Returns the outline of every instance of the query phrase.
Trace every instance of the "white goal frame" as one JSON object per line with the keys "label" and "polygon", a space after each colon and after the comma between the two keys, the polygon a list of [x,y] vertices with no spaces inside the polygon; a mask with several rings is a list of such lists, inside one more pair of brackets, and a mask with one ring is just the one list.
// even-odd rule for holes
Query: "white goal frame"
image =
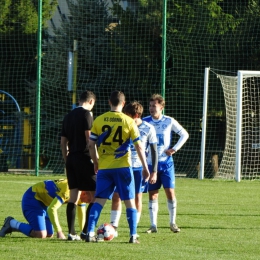
{"label": "white goal frame", "polygon": [[[242,139],[242,92],[243,78],[246,77],[260,76],[260,71],[251,71],[239,70],[237,73],[237,114],[236,119],[237,117],[236,128],[236,154],[235,171],[234,175],[237,182],[241,182],[241,161]],[[205,156],[206,133],[207,121],[207,112],[208,96],[209,80],[209,76],[210,68],[205,68],[204,79],[204,95],[203,104],[202,127],[201,151],[200,166],[199,179],[204,179]]]}

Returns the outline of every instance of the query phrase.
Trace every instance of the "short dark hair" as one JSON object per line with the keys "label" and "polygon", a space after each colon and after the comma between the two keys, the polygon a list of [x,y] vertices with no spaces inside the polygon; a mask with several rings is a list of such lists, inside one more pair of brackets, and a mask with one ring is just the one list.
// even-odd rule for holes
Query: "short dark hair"
{"label": "short dark hair", "polygon": [[123,92],[116,90],[117,91],[113,91],[111,94],[109,99],[112,105],[115,106],[121,105],[124,101],[125,103],[125,96]]}
{"label": "short dark hair", "polygon": [[131,115],[131,117],[134,117],[137,113],[140,119],[143,113],[143,107],[138,101],[134,101],[132,102],[131,102],[124,107],[123,112],[126,114]]}
{"label": "short dark hair", "polygon": [[92,99],[96,100],[96,97],[94,93],[90,91],[87,90],[82,93],[81,94],[79,100],[81,102],[87,102],[91,100]]}
{"label": "short dark hair", "polygon": [[163,107],[165,107],[165,101],[163,97],[159,94],[154,94],[150,97],[150,101],[156,101]]}

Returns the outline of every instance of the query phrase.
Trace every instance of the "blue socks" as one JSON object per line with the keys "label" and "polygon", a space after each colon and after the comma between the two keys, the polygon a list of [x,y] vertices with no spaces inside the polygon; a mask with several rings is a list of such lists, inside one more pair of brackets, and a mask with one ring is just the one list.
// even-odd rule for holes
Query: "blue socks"
{"label": "blue socks", "polygon": [[130,230],[130,236],[136,235],[137,233],[137,209],[131,208],[127,208],[126,211],[126,215]]}
{"label": "blue socks", "polygon": [[103,208],[99,203],[94,203],[90,210],[88,220],[88,226],[87,233],[88,233],[92,232],[91,233],[95,232],[95,228],[99,218],[101,212]]}
{"label": "blue socks", "polygon": [[31,226],[29,224],[21,223],[19,226],[19,231],[29,237],[32,230]]}

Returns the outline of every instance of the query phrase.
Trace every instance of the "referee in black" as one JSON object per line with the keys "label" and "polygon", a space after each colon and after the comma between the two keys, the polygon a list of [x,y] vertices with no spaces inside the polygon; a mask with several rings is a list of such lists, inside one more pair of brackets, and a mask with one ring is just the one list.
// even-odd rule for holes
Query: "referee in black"
{"label": "referee in black", "polygon": [[91,160],[88,149],[88,142],[93,121],[93,117],[91,111],[96,101],[96,97],[94,93],[90,91],[85,91],[80,95],[79,106],[75,108],[64,117],[62,125],[61,138],[61,147],[62,153],[66,166],[66,171],[70,193],[70,198],[66,210],[68,229],[68,240],[80,240],[81,238],[76,234],[75,229],[76,206],[82,191],[87,191],[91,199],[91,202],[87,208],[86,223],[88,219],[88,213],[92,205],[96,188],[96,176],[94,170],[94,166]]}

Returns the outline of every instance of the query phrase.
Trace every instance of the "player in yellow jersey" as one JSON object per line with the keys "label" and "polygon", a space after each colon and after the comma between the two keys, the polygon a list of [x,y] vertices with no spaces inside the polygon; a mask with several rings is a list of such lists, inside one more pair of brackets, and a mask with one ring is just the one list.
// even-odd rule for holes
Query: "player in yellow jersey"
{"label": "player in yellow jersey", "polygon": [[[147,182],[150,176],[149,170],[146,161],[145,152],[140,140],[140,136],[138,128],[134,120],[122,112],[125,102],[125,97],[123,93],[119,91],[113,91],[108,102],[112,110],[105,113],[95,119],[91,131],[89,143],[89,149],[91,157],[94,163],[94,167],[97,174],[96,187],[95,202],[90,210],[88,228],[88,233],[86,238],[86,242],[96,242],[95,233],[95,227],[98,221],[100,214],[107,199],[111,199],[113,193],[116,186],[120,197],[125,202],[126,208],[126,215],[130,230],[130,238],[129,243],[139,243],[137,239],[137,212],[135,204],[135,190],[133,172],[131,165],[131,152],[130,150],[131,142],[133,143],[140,158],[143,168],[143,179]],[[98,156],[96,152],[98,150]]]}
{"label": "player in yellow jersey", "polygon": [[[140,139],[143,145],[146,152],[150,151],[151,155],[151,163],[150,176],[149,183],[154,184],[157,179],[157,167],[158,161],[157,144],[157,140],[156,133],[154,127],[150,124],[144,121],[142,121],[141,117],[143,113],[143,106],[137,101],[133,101],[128,104],[124,107],[123,112],[130,117],[133,118],[138,127],[140,134]],[[134,177],[135,183],[135,202],[137,210],[137,224],[139,223],[141,215],[142,209],[142,193],[147,191],[148,187],[148,182],[144,183],[142,175],[142,165],[133,144],[131,146],[131,158]],[[118,227],[122,209],[122,204],[116,189],[113,195],[112,201],[110,218],[110,222],[116,230],[115,237],[119,236],[118,235],[117,228]],[[150,167],[149,163],[147,167]]]}
{"label": "player in yellow jersey", "polygon": [[[40,238],[53,237],[54,229],[57,233],[57,238],[62,239],[66,239],[59,222],[57,211],[61,205],[68,202],[69,198],[69,190],[68,186],[67,179],[61,179],[59,180],[47,180],[37,183],[32,186],[24,193],[21,204],[23,214],[28,223],[22,223],[10,216],[5,219],[4,224],[0,231],[0,237],[3,237],[7,234],[16,231],[20,232],[28,236],[35,238]],[[82,194],[82,200],[78,204],[84,205],[83,201],[88,199],[85,197],[84,199],[85,194]],[[82,211],[86,211],[83,208]]]}

